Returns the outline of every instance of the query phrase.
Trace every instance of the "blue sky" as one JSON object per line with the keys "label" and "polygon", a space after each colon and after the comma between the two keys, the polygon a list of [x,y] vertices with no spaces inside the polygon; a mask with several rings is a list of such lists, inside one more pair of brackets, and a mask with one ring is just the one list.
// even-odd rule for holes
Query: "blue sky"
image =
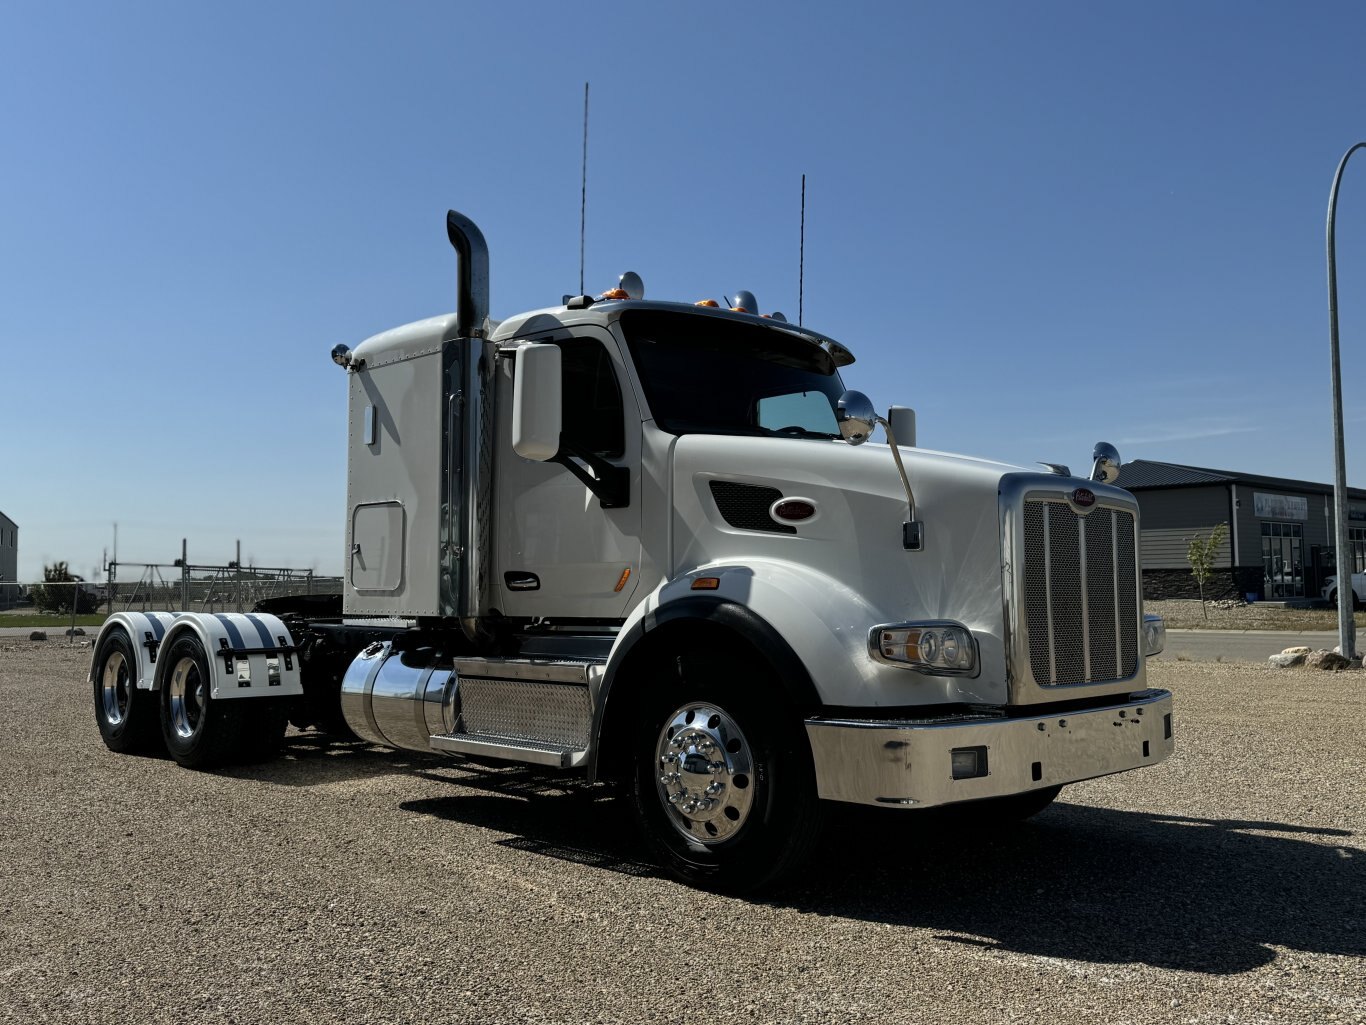
{"label": "blue sky", "polygon": [[[345,378],[326,358],[331,346],[453,307],[453,256],[444,237],[444,210],[455,206],[480,223],[491,245],[494,316],[546,305],[577,288],[582,86],[592,80],[586,283],[596,292],[634,268],[653,297],[692,300],[751,289],[764,307],[796,315],[799,180],[808,175],[805,322],[846,342],[860,358],[844,378],[883,406],[915,406],[922,445],[1021,462],[1085,463],[1095,439],[1113,440],[1124,455],[1331,481],[1332,463],[1323,224],[1330,177],[1344,149],[1366,136],[1365,8],[1358,4],[1185,3],[760,4],[39,4],[13,0],[0,9],[0,390],[8,429],[0,449],[0,508],[20,524],[20,579],[61,557],[89,576],[119,522],[121,560],[171,562],[188,536],[192,562],[226,562],[238,537],[255,563],[340,570],[344,508]],[[1349,476],[1366,481],[1366,153],[1349,170],[1339,209],[1339,249]]]}

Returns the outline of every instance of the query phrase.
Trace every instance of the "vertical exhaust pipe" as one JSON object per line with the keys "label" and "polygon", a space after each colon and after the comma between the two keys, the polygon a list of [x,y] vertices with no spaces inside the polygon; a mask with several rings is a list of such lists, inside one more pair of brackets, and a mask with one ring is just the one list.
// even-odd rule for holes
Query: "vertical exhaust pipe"
{"label": "vertical exhaust pipe", "polygon": [[481,619],[491,604],[490,572],[491,512],[492,501],[493,359],[486,338],[489,320],[489,259],[487,245],[480,229],[468,218],[452,209],[447,215],[447,235],[458,256],[456,324],[443,345],[443,368],[446,378],[447,404],[443,448],[443,474],[444,528],[441,546],[441,608],[443,616],[458,618],[466,635],[476,640],[481,632]]}
{"label": "vertical exhaust pipe", "polygon": [[485,326],[489,313],[489,259],[487,245],[482,232],[470,219],[452,209],[447,214],[448,239],[458,254],[457,291],[457,332],[459,337],[468,338],[483,337]]}

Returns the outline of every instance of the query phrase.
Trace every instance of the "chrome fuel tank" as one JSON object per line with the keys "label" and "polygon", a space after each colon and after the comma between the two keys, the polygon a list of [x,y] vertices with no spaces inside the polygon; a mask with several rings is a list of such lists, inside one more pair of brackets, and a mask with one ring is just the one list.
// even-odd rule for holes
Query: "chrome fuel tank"
{"label": "chrome fuel tank", "polygon": [[424,752],[431,752],[429,737],[449,733],[454,729],[454,706],[457,678],[454,669],[432,665],[428,650],[392,652],[390,643],[376,642],[362,651],[348,667],[342,682],[342,710],[349,727],[363,739],[386,746]]}

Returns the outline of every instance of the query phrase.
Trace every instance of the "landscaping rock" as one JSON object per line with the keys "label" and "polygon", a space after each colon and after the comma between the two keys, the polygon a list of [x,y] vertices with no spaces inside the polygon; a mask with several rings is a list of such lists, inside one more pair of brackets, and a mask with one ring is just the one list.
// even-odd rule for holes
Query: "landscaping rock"
{"label": "landscaping rock", "polygon": [[1267,663],[1274,668],[1289,668],[1301,665],[1306,661],[1307,655],[1304,653],[1281,653],[1270,656]]}
{"label": "landscaping rock", "polygon": [[64,634],[68,637],[86,636],[83,628],[77,627],[73,629],[67,629]]}
{"label": "landscaping rock", "polygon": [[1307,655],[1311,653],[1312,649],[1307,646],[1295,646],[1286,648],[1280,653],[1288,655],[1295,654]]}
{"label": "landscaping rock", "polygon": [[1322,649],[1309,654],[1305,659],[1305,665],[1309,668],[1327,671],[1333,671],[1350,668],[1352,664],[1350,660],[1339,653],[1326,649]]}
{"label": "landscaping rock", "polygon": [[48,638],[46,632],[38,630],[40,631],[32,631],[28,638],[32,641],[44,641]]}

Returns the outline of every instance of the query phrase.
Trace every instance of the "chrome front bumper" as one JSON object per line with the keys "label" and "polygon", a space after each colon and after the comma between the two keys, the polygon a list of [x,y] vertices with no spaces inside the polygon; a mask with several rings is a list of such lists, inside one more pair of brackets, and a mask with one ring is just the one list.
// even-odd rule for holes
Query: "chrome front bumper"
{"label": "chrome front bumper", "polygon": [[[941,720],[889,721],[814,718],[806,721],[821,798],[862,804],[926,807],[1007,795],[1093,778],[1161,762],[1173,752],[1172,694],[1151,689],[1114,705],[1079,712],[1006,719],[960,718]],[[952,752],[968,748],[985,749],[986,775],[954,779]]]}

